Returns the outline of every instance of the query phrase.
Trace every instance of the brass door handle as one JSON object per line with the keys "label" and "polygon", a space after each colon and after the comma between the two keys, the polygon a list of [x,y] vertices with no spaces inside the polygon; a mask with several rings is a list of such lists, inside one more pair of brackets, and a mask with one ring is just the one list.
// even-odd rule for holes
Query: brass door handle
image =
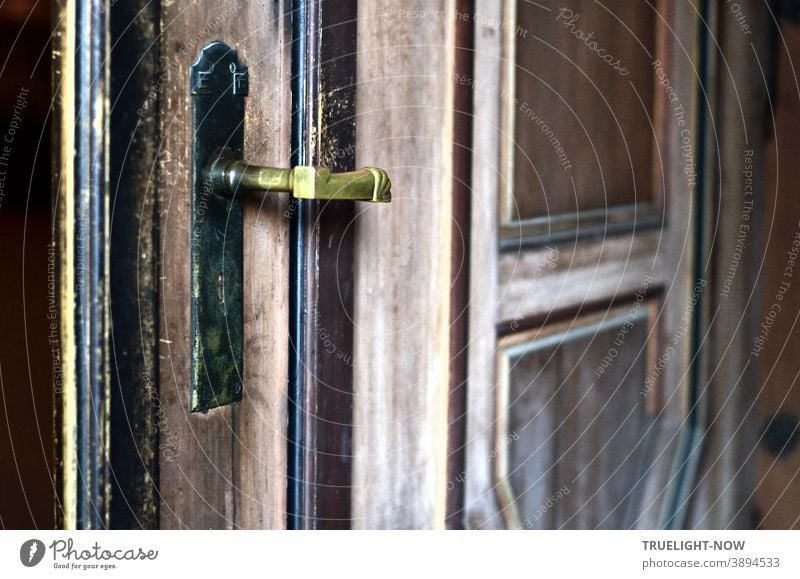
{"label": "brass door handle", "polygon": [[291,192],[294,198],[303,199],[360,201],[384,203],[391,201],[391,181],[383,169],[368,167],[354,172],[333,173],[326,168],[319,168],[307,166],[297,166],[291,169],[284,169],[251,165],[246,162],[227,155],[224,151],[210,167],[210,176],[216,191],[229,196],[238,192]]}
{"label": "brass door handle", "polygon": [[192,146],[190,255],[191,297],[191,363],[189,407],[192,412],[204,412],[242,399],[244,358],[243,306],[244,286],[244,230],[242,193],[259,195],[273,191],[285,191],[300,199],[388,202],[391,198],[390,181],[384,170],[369,168],[353,172],[331,173],[328,169],[303,166],[286,169],[254,166],[244,161],[245,101],[249,91],[249,70],[231,47],[221,42],[212,42],[203,48],[189,71],[189,90],[192,97]]}

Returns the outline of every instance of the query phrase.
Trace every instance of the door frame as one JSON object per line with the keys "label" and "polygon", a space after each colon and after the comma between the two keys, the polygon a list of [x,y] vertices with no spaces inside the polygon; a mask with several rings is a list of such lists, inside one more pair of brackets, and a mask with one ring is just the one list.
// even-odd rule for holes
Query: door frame
{"label": "door frame", "polygon": [[[159,29],[159,3],[138,0],[116,4],[112,12],[102,0],[57,0],[53,2],[53,174],[54,236],[58,249],[57,273],[62,374],[60,387],[55,388],[56,484],[56,526],[67,529],[158,528],[158,365],[157,266],[155,258],[158,234],[154,191],[159,124],[157,110],[145,116],[138,107],[158,81],[159,51],[153,49]],[[109,55],[119,41],[127,48]]]}

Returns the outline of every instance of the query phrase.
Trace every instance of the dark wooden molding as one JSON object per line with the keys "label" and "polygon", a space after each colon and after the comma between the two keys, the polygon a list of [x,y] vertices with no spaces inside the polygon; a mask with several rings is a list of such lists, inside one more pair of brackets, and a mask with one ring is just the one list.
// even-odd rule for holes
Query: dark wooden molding
{"label": "dark wooden molding", "polygon": [[[293,207],[291,276],[289,441],[288,528],[342,529],[350,527],[352,464],[353,360],[353,249],[355,208],[353,204],[295,201]],[[307,164],[325,166],[337,172],[355,169],[355,114],[357,5],[355,1],[295,0],[293,8],[293,89],[292,165]]]}
{"label": "dark wooden molding", "polygon": [[110,12],[110,36],[113,49],[110,89],[110,219],[111,397],[110,401],[111,487],[110,526],[114,528],[158,528],[158,414],[160,407],[158,387],[157,212],[154,188],[158,178],[157,150],[159,141],[159,111],[157,94],[163,81],[157,39],[159,28],[159,3],[146,0],[118,2]]}
{"label": "dark wooden molding", "polygon": [[[453,221],[456,225],[452,239],[450,322],[450,378],[448,404],[448,434],[447,479],[454,484],[447,486],[446,528],[457,529],[464,528],[463,514],[464,494],[463,478],[466,471],[465,451],[466,442],[468,317],[469,297],[469,269],[472,150],[473,98],[472,88],[456,81],[454,94],[453,115]],[[457,18],[454,76],[458,78],[473,78],[474,32],[473,18]],[[458,0],[456,10],[459,15],[474,15],[474,0]]]}

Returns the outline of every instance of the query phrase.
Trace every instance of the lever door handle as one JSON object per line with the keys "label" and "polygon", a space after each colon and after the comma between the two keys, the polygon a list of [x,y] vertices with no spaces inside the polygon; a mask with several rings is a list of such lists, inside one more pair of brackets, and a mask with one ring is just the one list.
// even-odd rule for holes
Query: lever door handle
{"label": "lever door handle", "polygon": [[189,404],[191,412],[200,412],[241,400],[242,396],[244,359],[243,268],[244,231],[242,194],[261,195],[274,191],[290,192],[295,198],[304,199],[388,202],[391,198],[389,176],[381,169],[368,168],[353,172],[333,173],[327,169],[302,166],[286,169],[255,166],[244,161],[245,101],[249,91],[248,67],[240,61],[235,50],[222,42],[213,42],[204,47],[189,72],[189,88],[192,98],[191,250],[190,270],[191,280],[191,364]]}
{"label": "lever door handle", "polygon": [[391,201],[391,182],[386,172],[382,169],[369,167],[353,172],[334,173],[327,169],[307,166],[297,166],[291,169],[284,169],[251,165],[244,161],[233,158],[223,151],[210,168],[210,176],[216,191],[229,196],[238,192],[291,192],[294,198],[303,199],[360,201],[384,203]]}

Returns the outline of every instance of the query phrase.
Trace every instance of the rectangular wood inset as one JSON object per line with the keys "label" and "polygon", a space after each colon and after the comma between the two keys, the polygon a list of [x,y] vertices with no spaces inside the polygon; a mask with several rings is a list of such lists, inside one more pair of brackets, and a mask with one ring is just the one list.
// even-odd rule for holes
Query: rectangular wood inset
{"label": "rectangular wood inset", "polygon": [[501,502],[508,514],[509,526],[534,529],[555,528],[635,528],[651,456],[650,447],[659,426],[647,398],[659,396],[657,390],[647,384],[656,379],[652,364],[655,340],[651,331],[651,301],[637,298],[629,304],[604,312],[510,336],[500,342],[498,420],[495,454]]}
{"label": "rectangular wood inset", "polygon": [[587,0],[575,0],[567,4],[546,0],[536,3],[520,1],[504,27],[507,54],[512,58],[506,73],[505,116],[507,141],[503,164],[506,193],[503,197],[501,220],[505,226],[546,219],[548,229],[578,229],[578,216],[584,224],[595,215],[607,220],[609,208],[624,214],[623,222],[653,217],[653,156],[657,127],[654,116],[656,21],[655,10],[641,1],[605,4]]}

